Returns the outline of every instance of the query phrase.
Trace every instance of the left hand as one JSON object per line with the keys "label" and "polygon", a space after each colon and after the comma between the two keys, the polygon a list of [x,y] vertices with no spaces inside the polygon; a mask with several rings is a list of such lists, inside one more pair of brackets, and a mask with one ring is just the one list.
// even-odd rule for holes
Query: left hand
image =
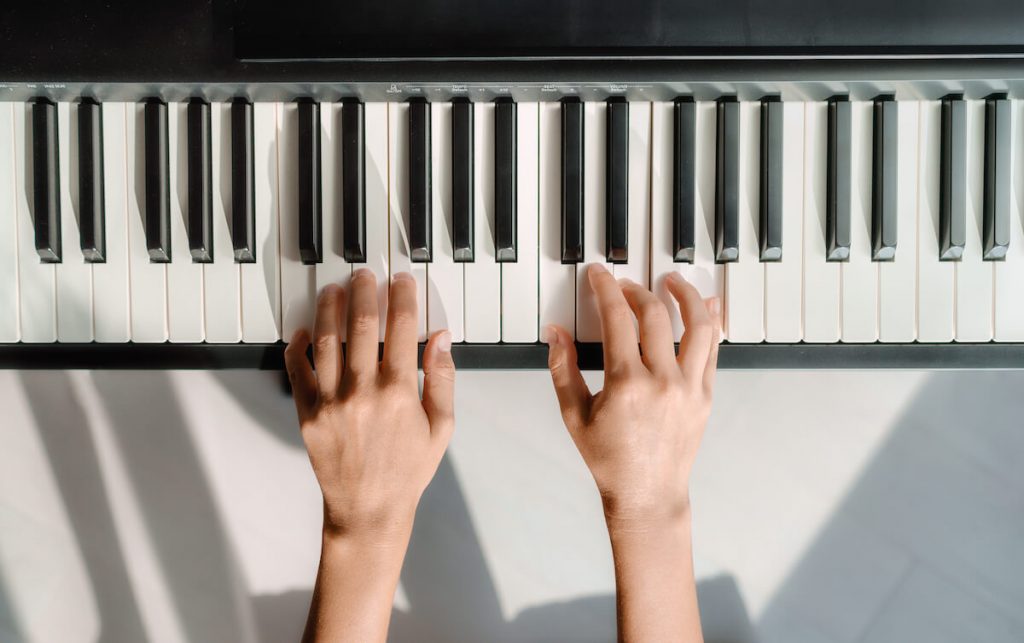
{"label": "left hand", "polygon": [[[305,356],[311,341],[308,331],[299,330],[284,353],[304,442],[324,499],[324,534],[363,537],[374,540],[407,539],[419,499],[432,478],[447,447],[454,428],[453,403],[455,367],[450,353],[451,337],[447,330],[435,333],[426,346],[423,362],[425,376],[422,401],[419,394],[417,371],[417,307],[415,281],[408,273],[395,274],[391,285],[383,360],[378,362],[379,323],[376,280],[372,272],[362,269],[352,275],[350,296],[339,286],[327,286],[319,296],[312,339],[315,373]],[[347,359],[343,354],[339,330],[347,323]],[[343,318],[347,300],[347,322]]]}

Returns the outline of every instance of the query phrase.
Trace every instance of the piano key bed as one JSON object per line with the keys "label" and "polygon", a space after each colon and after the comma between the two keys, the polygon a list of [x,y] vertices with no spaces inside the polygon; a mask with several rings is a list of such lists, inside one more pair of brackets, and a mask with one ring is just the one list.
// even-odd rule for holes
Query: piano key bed
{"label": "piano key bed", "polygon": [[869,100],[840,94],[823,100],[784,100],[774,93],[752,100],[727,94],[710,101],[683,94],[673,100],[514,100],[439,100],[251,102],[247,99],[115,102],[91,99],[0,102],[0,368],[280,368],[283,339],[309,323],[317,290],[366,267],[381,283],[383,321],[387,282],[398,271],[412,272],[420,290],[420,338],[445,327],[453,332],[455,361],[461,368],[545,368],[547,347],[537,342],[546,323],[561,323],[580,341],[581,366],[600,368],[600,326],[583,267],[593,261],[653,289],[666,302],[677,336],[683,326],[661,280],[675,270],[724,304],[723,368],[1024,368],[1024,101],[995,93],[973,98],[954,93],[935,100],[903,100],[886,93]]}

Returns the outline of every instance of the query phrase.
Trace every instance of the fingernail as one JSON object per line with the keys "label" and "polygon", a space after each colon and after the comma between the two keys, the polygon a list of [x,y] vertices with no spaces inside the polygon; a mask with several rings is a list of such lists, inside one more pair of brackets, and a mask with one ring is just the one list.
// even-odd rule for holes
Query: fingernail
{"label": "fingernail", "polygon": [[[436,342],[437,347],[440,352],[449,353],[451,349],[452,341],[451,335],[449,331],[442,331],[438,336]],[[406,273],[398,273],[401,274],[408,274]]]}
{"label": "fingernail", "polygon": [[321,297],[325,296],[329,294],[336,294],[341,288],[339,284],[335,283],[330,283],[322,288],[320,294]]}
{"label": "fingernail", "polygon": [[595,274],[602,273],[607,273],[608,271],[605,266],[599,263],[594,263],[589,265],[588,272]]}
{"label": "fingernail", "polygon": [[372,271],[367,268],[359,268],[353,275],[353,279],[358,279],[363,278],[372,277],[373,275]]}
{"label": "fingernail", "polygon": [[618,279],[617,282],[620,286],[626,286],[631,285],[635,283],[634,281],[628,278],[623,277],[623,278]]}
{"label": "fingernail", "polygon": [[398,272],[393,275],[392,278],[393,281],[411,281],[414,279],[410,272]]}
{"label": "fingernail", "polygon": [[672,272],[668,274],[668,279],[680,284],[685,282],[685,280],[680,273],[676,272]]}
{"label": "fingernail", "polygon": [[542,340],[550,346],[556,346],[559,342],[559,334],[553,326],[549,325],[543,328]]}

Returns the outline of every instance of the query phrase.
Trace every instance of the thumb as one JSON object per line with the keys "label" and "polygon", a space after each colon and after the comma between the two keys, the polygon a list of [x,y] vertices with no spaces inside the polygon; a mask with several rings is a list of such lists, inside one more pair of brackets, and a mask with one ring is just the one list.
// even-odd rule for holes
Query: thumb
{"label": "thumb", "polygon": [[549,345],[548,364],[564,423],[571,432],[586,421],[592,396],[577,365],[577,355],[575,346],[567,331],[556,325],[550,325],[545,328],[545,340]]}
{"label": "thumb", "polygon": [[436,332],[427,342],[423,356],[424,383],[423,388],[423,406],[429,420],[432,434],[446,446],[454,428],[454,400],[455,368],[451,353],[451,335],[448,330]]}

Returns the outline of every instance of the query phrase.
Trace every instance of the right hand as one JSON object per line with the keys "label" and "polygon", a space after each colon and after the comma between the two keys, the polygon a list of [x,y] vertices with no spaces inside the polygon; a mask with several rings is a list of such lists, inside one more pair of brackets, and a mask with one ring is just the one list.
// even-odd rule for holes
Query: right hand
{"label": "right hand", "polygon": [[[689,508],[689,476],[711,407],[721,328],[719,298],[702,299],[696,289],[675,272],[666,281],[670,293],[677,300],[685,328],[677,356],[674,350],[672,328],[664,303],[648,290],[631,280],[617,280],[601,265],[591,265],[586,273],[596,296],[601,321],[606,388],[592,395],[578,369],[575,345],[566,330],[556,326],[548,326],[549,366],[564,423],[595,479],[609,524],[624,524],[637,529],[687,514]],[[634,328],[634,315],[639,324],[639,339]]]}

